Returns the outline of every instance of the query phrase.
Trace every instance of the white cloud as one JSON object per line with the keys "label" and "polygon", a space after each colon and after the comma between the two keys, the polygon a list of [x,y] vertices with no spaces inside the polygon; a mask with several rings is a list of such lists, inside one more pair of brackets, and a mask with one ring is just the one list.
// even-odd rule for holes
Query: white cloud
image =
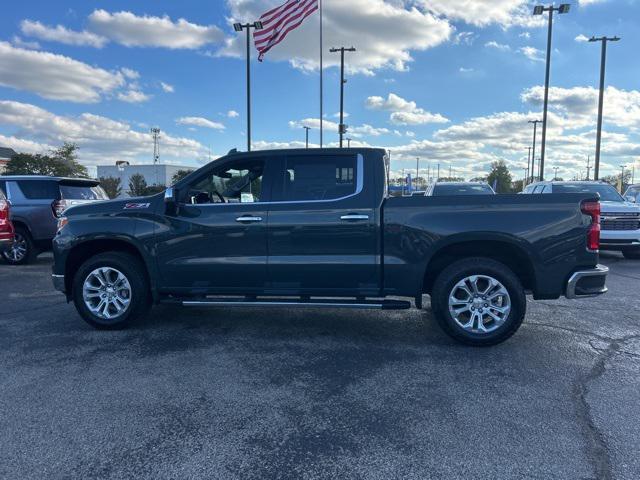
{"label": "white cloud", "polygon": [[[391,133],[389,129],[382,127],[383,128],[374,127],[368,124],[361,125],[348,127],[347,136],[355,138],[361,138],[367,136],[376,137]],[[301,129],[305,126],[318,131],[320,127],[320,122],[318,118],[307,118],[297,121],[289,121],[289,127],[292,129]],[[338,123],[325,119],[323,122],[323,131],[337,134],[339,130]]]}
{"label": "white cloud", "polygon": [[237,118],[239,117],[239,113],[237,111],[233,110],[229,110],[226,115],[229,118]]}
{"label": "white cloud", "polygon": [[140,78],[140,74],[136,71],[132,69],[126,68],[121,68],[120,70],[124,76],[128,79],[133,80],[139,79]]}
{"label": "white cloud", "polygon": [[85,31],[79,32],[70,30],[60,24],[55,27],[44,25],[38,21],[26,20],[21,21],[21,30],[23,34],[43,40],[57,42],[69,45],[82,46],[90,46],[98,48],[102,48],[107,43],[107,39],[91,32]]}
{"label": "white cloud", "polygon": [[393,93],[390,93],[386,99],[379,96],[371,96],[366,99],[365,106],[370,109],[377,110],[390,111],[390,122],[396,125],[419,125],[429,123],[447,123],[449,120],[440,114],[434,114],[419,108],[415,102],[407,100]]}
{"label": "white cloud", "polygon": [[118,93],[117,98],[122,101],[129,103],[141,103],[150,100],[151,96],[144,93],[138,90],[132,89],[123,92]]}
{"label": "white cloud", "polygon": [[[599,90],[592,87],[575,87],[571,88],[551,87],[549,91],[549,107],[556,109],[558,113],[570,119],[569,125],[578,128],[595,124]],[[624,128],[640,128],[640,91],[636,90],[625,91],[609,85],[605,90],[603,115],[606,123]],[[543,101],[544,90],[542,86],[537,86],[524,91],[521,96],[522,101],[536,105],[542,105]]]}
{"label": "white cloud", "polygon": [[19,153],[39,153],[44,152],[53,148],[52,146],[12,136],[7,136],[0,134],[0,146],[11,148]]}
{"label": "white cloud", "polygon": [[212,121],[208,119],[201,117],[192,117],[182,117],[177,119],[176,122],[181,125],[188,125],[195,126],[203,128],[207,128],[215,130],[224,130],[225,126],[221,123]]}
{"label": "white cloud", "polygon": [[461,20],[465,23],[480,27],[496,24],[506,28],[514,26],[533,27],[543,24],[542,19],[532,16],[528,0],[419,0],[423,7],[436,14],[444,16],[452,20]]}
{"label": "white cloud", "polygon": [[495,41],[490,41],[485,43],[485,47],[492,48],[502,51],[510,51],[511,47],[510,46],[505,44],[501,44]]}
{"label": "white cloud", "polygon": [[[88,113],[75,116],[60,116],[34,105],[11,101],[0,101],[0,124],[16,128],[18,132],[16,141],[30,142],[34,150],[40,151],[52,145],[59,145],[66,141],[77,143],[80,147],[79,158],[84,164],[110,164],[120,159],[147,162],[151,156],[152,140],[148,131],[136,131],[127,123]],[[178,137],[162,132],[161,137],[161,150],[162,158],[170,157],[174,163],[191,164],[206,157],[207,149],[197,141],[188,138]]]}
{"label": "white cloud", "polygon": [[101,35],[128,47],[163,47],[171,49],[196,49],[208,44],[221,42],[223,38],[223,32],[214,25],[205,26],[191,23],[182,18],[174,21],[167,16],[160,17],[150,16],[138,16],[130,12],[124,11],[113,13],[101,9],[92,12],[89,18],[91,29]]}
{"label": "white cloud", "polygon": [[173,85],[164,82],[160,82],[160,85],[162,89],[165,93],[174,93],[175,89]]}
{"label": "white cloud", "polygon": [[529,46],[524,47],[520,48],[520,52],[526,56],[529,60],[540,62],[544,62],[545,60],[544,56],[543,51],[533,47]]}
{"label": "white cloud", "polygon": [[124,79],[121,72],[112,72],[83,63],[65,56],[51,53],[17,48],[6,42],[0,42],[0,85],[31,92],[48,99],[63,100],[80,103],[90,103],[99,101],[102,95],[109,93],[124,85]]}
{"label": "white cloud", "polygon": [[474,42],[477,36],[474,32],[468,31],[462,31],[457,33],[453,37],[452,42],[455,44],[472,45]]}
{"label": "white cloud", "polygon": [[465,73],[471,73],[475,71],[474,68],[470,68],[460,67],[459,70],[459,72],[464,74]]}
{"label": "white cloud", "polygon": [[589,37],[588,37],[583,34],[580,34],[576,36],[574,40],[577,42],[587,42],[589,41]]}
{"label": "white cloud", "polygon": [[27,41],[16,35],[14,35],[12,39],[12,41],[13,45],[19,48],[29,49],[34,50],[38,50],[41,48],[40,44],[36,41]]}
{"label": "white cloud", "polygon": [[[331,46],[340,45],[354,46],[358,51],[348,56],[347,71],[369,74],[380,68],[388,68],[399,71],[406,70],[412,60],[411,51],[420,51],[439,45],[450,37],[454,30],[447,20],[398,1],[390,2],[382,0],[324,0],[325,67],[339,65],[339,55],[327,53]],[[307,71],[318,69],[318,15],[314,14],[295,30],[289,33],[288,37],[267,54],[265,60],[288,61],[295,67]],[[273,0],[268,2],[253,0],[226,0],[230,11],[229,22],[255,20],[270,7],[280,2]],[[226,44],[217,54],[226,56],[242,57],[244,53],[244,36],[235,34],[227,39]]]}
{"label": "white cloud", "polygon": [[526,31],[523,31],[525,32],[522,32],[518,35],[520,38],[524,38],[529,39],[531,37],[530,32]]}

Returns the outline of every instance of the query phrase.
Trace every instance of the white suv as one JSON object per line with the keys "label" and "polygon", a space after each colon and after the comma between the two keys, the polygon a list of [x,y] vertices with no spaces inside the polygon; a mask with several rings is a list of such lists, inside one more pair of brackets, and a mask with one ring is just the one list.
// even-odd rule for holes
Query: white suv
{"label": "white suv", "polygon": [[601,249],[621,251],[626,258],[633,259],[640,259],[640,205],[625,200],[612,185],[603,182],[593,181],[545,181],[533,183],[527,186],[522,193],[526,194],[567,193],[596,193],[600,194],[601,210]]}

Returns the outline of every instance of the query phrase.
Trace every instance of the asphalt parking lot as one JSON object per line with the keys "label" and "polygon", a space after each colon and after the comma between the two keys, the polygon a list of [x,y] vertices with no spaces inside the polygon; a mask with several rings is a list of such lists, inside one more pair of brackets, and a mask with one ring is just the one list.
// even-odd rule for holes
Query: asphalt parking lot
{"label": "asphalt parking lot", "polygon": [[520,331],[507,343],[484,350],[454,345],[432,321],[427,299],[424,311],[393,312],[334,310],[185,309],[170,307],[155,308],[149,318],[128,331],[99,333],[86,325],[49,283],[51,257],[41,256],[35,265],[15,268],[0,264],[0,479],[83,478],[309,478],[485,478],[638,479],[640,472],[640,263],[608,253],[601,260],[611,268],[608,295],[593,300],[529,302],[529,315]]}

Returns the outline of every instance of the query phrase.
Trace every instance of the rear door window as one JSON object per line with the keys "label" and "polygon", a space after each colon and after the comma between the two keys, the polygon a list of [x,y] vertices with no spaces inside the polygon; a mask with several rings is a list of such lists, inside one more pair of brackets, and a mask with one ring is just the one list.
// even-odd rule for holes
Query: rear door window
{"label": "rear door window", "polygon": [[57,182],[46,180],[18,180],[16,183],[25,198],[32,200],[50,200],[59,199],[59,195],[60,195]]}
{"label": "rear door window", "polygon": [[60,184],[60,193],[62,199],[77,200],[107,200],[108,198],[105,191],[99,185],[83,184]]}
{"label": "rear door window", "polygon": [[282,201],[317,201],[338,199],[355,194],[357,189],[357,157],[353,155],[337,155],[333,156],[295,156],[287,157],[282,182]]}

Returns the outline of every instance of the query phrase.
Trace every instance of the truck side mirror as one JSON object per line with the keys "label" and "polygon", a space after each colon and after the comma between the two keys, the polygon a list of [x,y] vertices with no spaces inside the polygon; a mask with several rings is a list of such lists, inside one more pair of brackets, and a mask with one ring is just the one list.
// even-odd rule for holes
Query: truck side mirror
{"label": "truck side mirror", "polygon": [[169,204],[177,202],[176,201],[176,193],[173,187],[170,187],[165,190],[164,199],[165,204]]}

